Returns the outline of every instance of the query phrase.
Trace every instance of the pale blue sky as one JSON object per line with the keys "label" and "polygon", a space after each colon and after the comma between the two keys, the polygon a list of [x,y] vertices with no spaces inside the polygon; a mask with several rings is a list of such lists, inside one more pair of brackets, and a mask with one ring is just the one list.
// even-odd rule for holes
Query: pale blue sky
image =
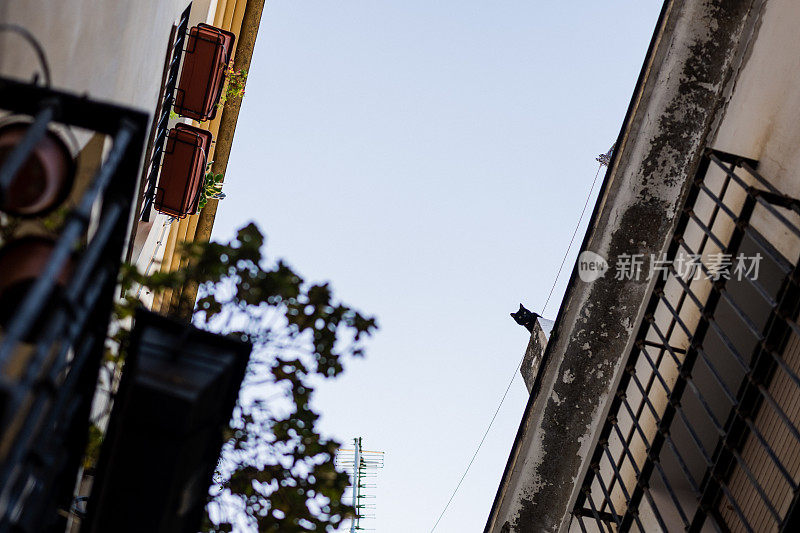
{"label": "pale blue sky", "polygon": [[[307,280],[331,280],[339,298],[380,318],[381,330],[369,346],[368,358],[351,363],[343,377],[319,389],[316,404],[323,412],[322,429],[344,441],[363,435],[366,448],[386,451],[386,466],[378,479],[377,519],[364,524],[382,533],[426,532],[431,529],[471,457],[526,346],[528,334],[507,315],[521,302],[540,312],[598,167],[594,158],[615,142],[662,4],[656,0],[569,1],[295,0],[268,0],[264,13],[226,178],[227,199],[221,203],[214,232],[219,239],[253,218],[268,235],[268,253],[286,258]],[[527,399],[522,379],[517,377],[484,447],[436,532],[482,531]],[[577,252],[573,250],[545,316],[554,319]]]}

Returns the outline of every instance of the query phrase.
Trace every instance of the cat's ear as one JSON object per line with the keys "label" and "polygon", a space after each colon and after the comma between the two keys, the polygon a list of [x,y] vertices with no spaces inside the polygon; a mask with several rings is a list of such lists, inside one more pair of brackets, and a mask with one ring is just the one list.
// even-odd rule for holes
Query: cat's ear
{"label": "cat's ear", "polygon": [[521,312],[525,309],[522,303],[520,303],[519,306],[519,311],[517,312]]}

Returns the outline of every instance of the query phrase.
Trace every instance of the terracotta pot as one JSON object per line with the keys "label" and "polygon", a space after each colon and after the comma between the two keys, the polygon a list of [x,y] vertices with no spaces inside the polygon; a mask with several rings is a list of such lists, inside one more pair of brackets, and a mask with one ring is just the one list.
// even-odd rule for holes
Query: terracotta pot
{"label": "terracotta pot", "polygon": [[189,30],[180,79],[175,95],[174,110],[181,115],[201,122],[215,117],[225,80],[225,71],[230,60],[235,39],[235,34],[206,24],[201,24]]}
{"label": "terracotta pot", "polygon": [[[44,237],[30,236],[20,238],[10,242],[0,249],[0,325],[5,326],[14,316],[29,290],[44,269],[56,244],[54,240]],[[56,280],[56,288],[47,309],[52,309],[57,295],[66,285],[73,270],[72,261],[68,261]],[[37,331],[39,324],[35,324],[31,331]]]}
{"label": "terracotta pot", "polygon": [[212,134],[206,130],[183,124],[179,124],[169,131],[164,152],[159,180],[155,196],[154,207],[158,211],[178,218],[182,218],[197,211],[200,193],[204,181],[207,155],[211,145]]}
{"label": "terracotta pot", "polygon": [[[53,210],[67,198],[72,187],[75,175],[75,164],[67,146],[57,134],[49,130],[35,147],[14,178],[0,207],[5,212],[15,216],[26,217],[40,216]],[[16,122],[0,127],[0,165],[4,162],[18,143],[22,140],[29,126],[27,123]]]}

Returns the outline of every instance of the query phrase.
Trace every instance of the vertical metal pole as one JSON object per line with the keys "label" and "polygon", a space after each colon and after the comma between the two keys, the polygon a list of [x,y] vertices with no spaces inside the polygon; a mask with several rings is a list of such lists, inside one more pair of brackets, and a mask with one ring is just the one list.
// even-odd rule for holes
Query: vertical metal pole
{"label": "vertical metal pole", "polygon": [[353,485],[353,504],[355,515],[351,523],[350,533],[355,533],[356,529],[360,529],[360,512],[358,509],[358,505],[360,500],[361,470],[360,466],[361,444],[361,437],[357,438],[354,438],[354,445],[355,449],[354,456]]}

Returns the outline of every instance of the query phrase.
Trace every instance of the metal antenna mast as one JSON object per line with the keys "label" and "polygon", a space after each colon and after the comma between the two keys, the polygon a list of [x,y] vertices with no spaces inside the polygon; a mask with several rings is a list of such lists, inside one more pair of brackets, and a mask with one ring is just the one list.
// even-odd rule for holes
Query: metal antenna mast
{"label": "metal antenna mast", "polygon": [[351,486],[352,506],[356,510],[350,526],[350,533],[368,530],[360,524],[363,519],[375,518],[375,514],[367,514],[367,511],[375,511],[375,503],[367,503],[368,500],[377,498],[374,494],[369,494],[369,489],[375,489],[377,484],[367,482],[371,479],[377,478],[377,470],[383,468],[384,458],[384,452],[364,450],[362,446],[362,437],[353,438],[354,449],[339,449],[337,455],[335,464],[351,476]]}
{"label": "metal antenna mast", "polygon": [[361,449],[362,437],[354,439],[354,464],[355,466],[353,476],[353,498],[354,506],[356,509],[356,517],[352,520],[350,532],[355,533],[356,529],[360,527],[360,518],[361,513],[359,511],[361,500],[361,475],[362,471],[361,464]]}

